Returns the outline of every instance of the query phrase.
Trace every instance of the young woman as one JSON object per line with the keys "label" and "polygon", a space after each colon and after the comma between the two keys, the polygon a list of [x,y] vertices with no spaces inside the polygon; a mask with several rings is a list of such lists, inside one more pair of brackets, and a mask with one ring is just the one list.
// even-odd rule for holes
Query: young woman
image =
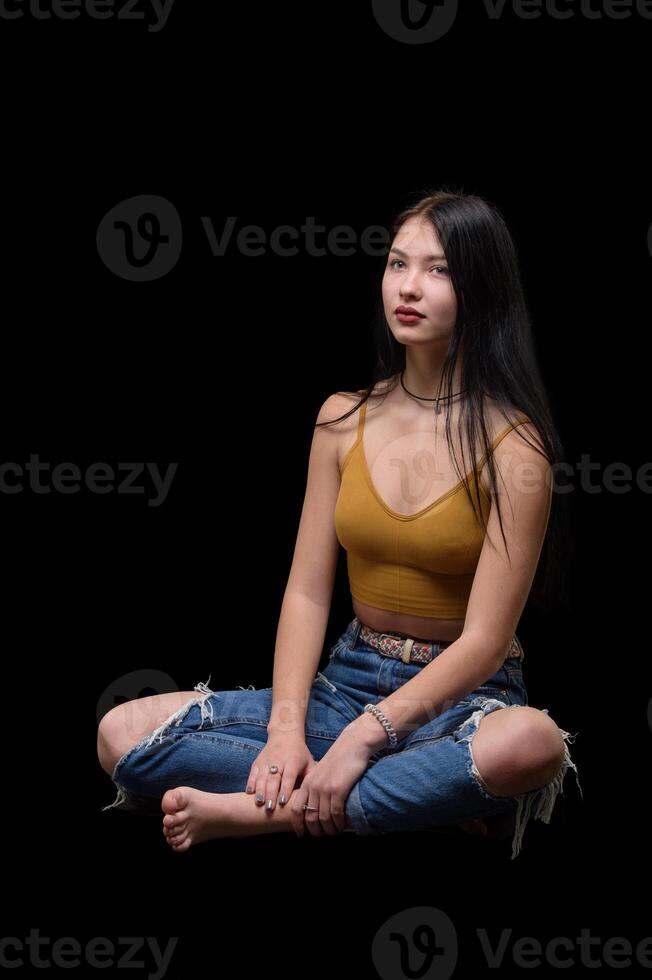
{"label": "young woman", "polygon": [[[513,835],[512,860],[518,853],[529,816],[548,822],[569,766],[578,774],[565,742],[572,738],[543,710],[530,706],[523,675],[524,651],[515,631],[526,601],[564,595],[564,496],[552,492],[553,465],[564,455],[540,376],[513,241],[497,208],[479,197],[443,190],[431,194],[397,216],[384,272],[374,377],[364,392],[331,394],[319,411],[309,459],[307,486],[295,551],[278,623],[272,688],[214,692],[203,682],[190,691],[134,700],[111,710],[99,724],[98,755],[119,791],[114,805],[133,812],[163,812],[163,834],[176,852],[211,838],[294,830],[298,835],[365,834],[458,827],[479,834],[499,825]],[[316,673],[326,632],[340,545],[345,548],[354,617],[333,647],[325,671]]]}

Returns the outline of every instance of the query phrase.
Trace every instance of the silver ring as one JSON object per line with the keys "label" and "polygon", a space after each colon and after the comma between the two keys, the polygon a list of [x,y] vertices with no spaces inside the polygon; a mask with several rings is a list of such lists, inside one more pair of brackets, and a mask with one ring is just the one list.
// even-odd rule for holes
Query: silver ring
{"label": "silver ring", "polygon": [[273,774],[278,773],[279,771],[278,767],[274,765],[269,767],[269,772]]}
{"label": "silver ring", "polygon": [[304,804],[303,806],[303,810],[309,810],[318,812],[318,808],[313,807],[308,805],[309,804]]}

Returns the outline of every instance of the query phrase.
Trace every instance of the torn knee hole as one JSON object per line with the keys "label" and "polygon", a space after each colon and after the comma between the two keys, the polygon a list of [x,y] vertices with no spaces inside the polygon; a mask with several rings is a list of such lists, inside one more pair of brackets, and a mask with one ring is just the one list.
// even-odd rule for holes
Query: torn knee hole
{"label": "torn knee hole", "polygon": [[150,747],[155,740],[162,741],[172,727],[178,726],[186,716],[192,707],[200,705],[200,727],[207,718],[212,722],[213,718],[212,704],[209,699],[216,694],[208,687],[208,683],[201,682],[193,689],[200,692],[201,696],[189,700],[170,716],[153,732],[148,736],[135,748]]}

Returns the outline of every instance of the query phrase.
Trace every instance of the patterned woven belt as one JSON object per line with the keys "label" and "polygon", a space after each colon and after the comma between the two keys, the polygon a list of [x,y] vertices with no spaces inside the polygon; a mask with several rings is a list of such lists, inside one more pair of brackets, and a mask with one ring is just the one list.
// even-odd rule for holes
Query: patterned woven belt
{"label": "patterned woven belt", "polygon": [[[383,655],[401,660],[406,663],[416,663],[427,664],[440,652],[455,641],[436,641],[428,643],[417,641],[411,638],[395,634],[378,632],[363,624],[359,634],[363,642],[376,649]],[[519,639],[514,634],[505,658],[517,657],[522,660],[525,656]],[[356,626],[359,621],[356,616],[352,625]]]}

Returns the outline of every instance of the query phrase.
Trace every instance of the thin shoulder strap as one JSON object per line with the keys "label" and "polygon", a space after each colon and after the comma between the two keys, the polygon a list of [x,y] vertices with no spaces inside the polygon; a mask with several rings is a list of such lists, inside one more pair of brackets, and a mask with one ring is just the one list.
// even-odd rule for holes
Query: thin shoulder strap
{"label": "thin shoulder strap", "polygon": [[492,441],[491,445],[492,449],[496,447],[502,440],[511,431],[517,427],[530,421],[529,419],[525,418],[521,418],[516,422],[511,424],[506,428]]}
{"label": "thin shoulder strap", "polygon": [[[500,442],[512,431],[519,426],[530,422],[529,418],[523,417],[514,423],[512,423],[499,433],[490,444],[490,449],[492,453]],[[478,467],[479,470],[484,466],[490,456],[485,453]]]}
{"label": "thin shoulder strap", "polygon": [[357,433],[357,437],[356,442],[360,442],[362,440],[362,436],[364,428],[366,412],[367,401],[365,400],[362,405],[359,411],[359,415]]}
{"label": "thin shoulder strap", "polygon": [[362,439],[366,410],[366,400],[359,410],[359,414],[356,440],[350,448],[341,464],[340,473],[343,473],[344,469],[358,447],[362,445]]}

